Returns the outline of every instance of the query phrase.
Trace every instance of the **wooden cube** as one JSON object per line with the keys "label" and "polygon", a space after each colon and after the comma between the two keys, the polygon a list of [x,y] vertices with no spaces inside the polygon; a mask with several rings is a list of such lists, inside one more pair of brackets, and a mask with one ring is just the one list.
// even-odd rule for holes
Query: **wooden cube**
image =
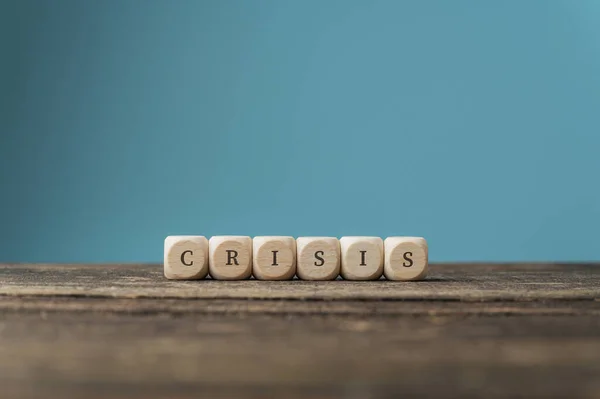
{"label": "wooden cube", "polygon": [[293,278],[296,272],[296,242],[293,237],[285,236],[259,236],[253,238],[253,271],[254,277],[260,280],[288,280]]}
{"label": "wooden cube", "polygon": [[387,279],[404,281],[413,280],[421,280],[427,275],[428,269],[428,246],[426,240],[421,237],[387,237],[384,243],[385,252],[384,273]]}
{"label": "wooden cube", "polygon": [[341,274],[344,279],[351,280],[375,280],[381,278],[383,271],[383,261],[384,257],[383,248],[383,240],[379,237],[343,237],[340,239],[341,257]]}
{"label": "wooden cube", "polygon": [[248,236],[212,236],[209,241],[209,270],[212,278],[220,280],[240,280],[249,278],[252,273],[252,239]]}
{"label": "wooden cube", "polygon": [[178,280],[199,279],[205,278],[209,272],[208,263],[208,240],[203,236],[167,236],[164,242],[164,274],[166,278]]}
{"label": "wooden cube", "polygon": [[335,237],[300,237],[296,240],[297,246],[297,275],[300,279],[307,280],[333,280],[337,278],[340,272],[340,247],[339,240]]}

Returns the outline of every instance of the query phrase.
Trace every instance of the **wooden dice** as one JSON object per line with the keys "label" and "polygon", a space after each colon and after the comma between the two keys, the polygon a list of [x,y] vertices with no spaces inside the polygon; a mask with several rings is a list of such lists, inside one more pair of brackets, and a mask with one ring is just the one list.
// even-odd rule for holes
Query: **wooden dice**
{"label": "wooden dice", "polygon": [[212,278],[219,280],[240,280],[249,278],[252,273],[252,239],[248,236],[213,236],[209,241],[209,271]]}
{"label": "wooden dice", "polygon": [[340,272],[340,245],[338,239],[334,237],[300,237],[296,240],[297,244],[297,274],[300,279],[307,280],[333,280],[337,278]]}
{"label": "wooden dice", "polygon": [[165,239],[164,246],[164,274],[166,278],[179,280],[182,279],[201,279],[206,277],[209,271],[208,264],[208,240],[203,236],[170,236]]}
{"label": "wooden dice", "polygon": [[349,280],[375,280],[380,278],[383,272],[384,251],[383,246],[383,240],[379,237],[343,237],[340,239],[341,253],[341,274],[344,279]]}
{"label": "wooden dice", "polygon": [[255,237],[253,240],[253,271],[254,277],[260,280],[289,280],[296,274],[296,242],[293,237],[281,236],[265,236],[263,237]]}
{"label": "wooden dice", "polygon": [[428,245],[423,237],[389,237],[384,241],[379,237],[343,237],[339,240],[335,237],[299,237],[297,240],[289,236],[261,236],[252,238],[248,236],[214,236],[208,240],[202,236],[170,236],[165,239],[164,248],[164,274],[167,279],[185,280],[203,279],[209,274],[214,280],[238,280],[249,279],[252,275],[259,280],[291,280],[296,276],[302,280],[335,280],[340,276],[346,280],[356,281],[377,280],[384,275],[387,280],[405,281],[425,279],[428,271]]}
{"label": "wooden dice", "polygon": [[425,239],[418,237],[387,237],[384,243],[385,251],[385,256],[384,273],[386,278],[390,280],[400,280],[404,281],[413,280],[421,280],[426,276],[428,269],[428,247]]}

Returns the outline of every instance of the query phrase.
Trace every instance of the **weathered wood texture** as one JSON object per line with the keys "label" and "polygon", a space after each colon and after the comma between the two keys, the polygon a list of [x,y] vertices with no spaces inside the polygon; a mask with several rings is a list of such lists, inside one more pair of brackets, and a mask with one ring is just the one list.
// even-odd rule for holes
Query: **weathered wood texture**
{"label": "weathered wood texture", "polygon": [[393,398],[405,396],[485,397],[600,397],[600,266],[592,265],[432,265],[430,278],[422,282],[316,282],[202,281],[174,282],[163,279],[160,265],[0,265],[0,398],[101,398],[203,397],[284,398]]}
{"label": "weathered wood texture", "polygon": [[272,281],[219,281],[213,280],[177,281],[167,280],[163,277],[162,265],[15,265],[5,264],[0,266],[0,295],[56,295],[134,298],[212,298],[336,300],[351,299],[376,300],[452,300],[469,301],[555,299],[596,299],[600,297],[600,267],[589,265],[526,264],[488,265],[477,264],[459,265],[432,265],[429,276],[425,281],[411,282],[395,282],[382,279],[377,281]]}

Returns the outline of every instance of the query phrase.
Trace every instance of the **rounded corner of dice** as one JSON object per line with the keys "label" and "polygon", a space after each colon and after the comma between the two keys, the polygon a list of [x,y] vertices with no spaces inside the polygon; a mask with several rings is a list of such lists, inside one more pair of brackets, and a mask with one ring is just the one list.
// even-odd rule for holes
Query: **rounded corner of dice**
{"label": "rounded corner of dice", "polygon": [[209,276],[216,280],[243,280],[253,277],[258,280],[292,280],[295,276],[302,280],[336,280],[340,275],[344,280],[362,281],[384,279],[395,281],[407,281],[424,280],[428,271],[428,248],[426,240],[421,237],[405,237],[401,236],[387,237],[384,241],[379,237],[315,237],[263,236],[252,238],[248,236],[214,236],[208,239],[204,236],[166,236],[164,243],[164,277],[173,280],[199,280]]}

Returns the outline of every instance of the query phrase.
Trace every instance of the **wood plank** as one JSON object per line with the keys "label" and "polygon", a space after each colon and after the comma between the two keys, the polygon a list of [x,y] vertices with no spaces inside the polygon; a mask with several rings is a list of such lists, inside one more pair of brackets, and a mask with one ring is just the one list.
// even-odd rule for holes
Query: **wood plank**
{"label": "wood plank", "polygon": [[93,297],[43,297],[38,296],[26,297],[0,296],[0,312],[27,314],[58,313],[104,313],[135,316],[166,315],[173,317],[192,315],[245,315],[249,317],[259,315],[314,315],[389,316],[514,316],[545,315],[600,316],[600,301],[576,300],[514,301],[505,302],[499,301],[468,302],[450,301],[364,301],[360,300],[302,301],[283,299],[270,300],[258,299],[251,300],[243,299],[157,299],[139,298],[133,299]]}
{"label": "wood plank", "polygon": [[0,269],[0,295],[108,297],[121,298],[199,298],[222,299],[229,298],[319,300],[405,300],[508,301],[566,299],[595,300],[600,298],[600,266],[579,264],[432,264],[429,278],[419,282],[395,282],[383,280],[370,282],[334,281],[219,281],[210,280],[190,281],[171,281],[163,278],[161,265],[45,265],[1,264]]}
{"label": "wood plank", "polygon": [[189,398],[201,395],[235,397],[354,397],[391,398],[400,395],[442,396],[447,397],[492,396],[599,397],[600,388],[600,318],[596,316],[567,316],[487,317],[467,316],[311,315],[218,315],[204,314],[138,316],[95,313],[47,313],[29,314],[0,312],[0,384],[4,395],[16,397],[99,397],[109,395],[135,398],[168,397]]}
{"label": "wood plank", "polygon": [[324,282],[202,281],[174,282],[163,279],[160,265],[5,265],[0,265],[0,383],[3,398],[101,398],[208,397],[249,398],[395,398],[401,396],[483,397],[533,397],[600,398],[600,266],[592,264],[508,264],[432,265],[430,278],[422,282]]}

